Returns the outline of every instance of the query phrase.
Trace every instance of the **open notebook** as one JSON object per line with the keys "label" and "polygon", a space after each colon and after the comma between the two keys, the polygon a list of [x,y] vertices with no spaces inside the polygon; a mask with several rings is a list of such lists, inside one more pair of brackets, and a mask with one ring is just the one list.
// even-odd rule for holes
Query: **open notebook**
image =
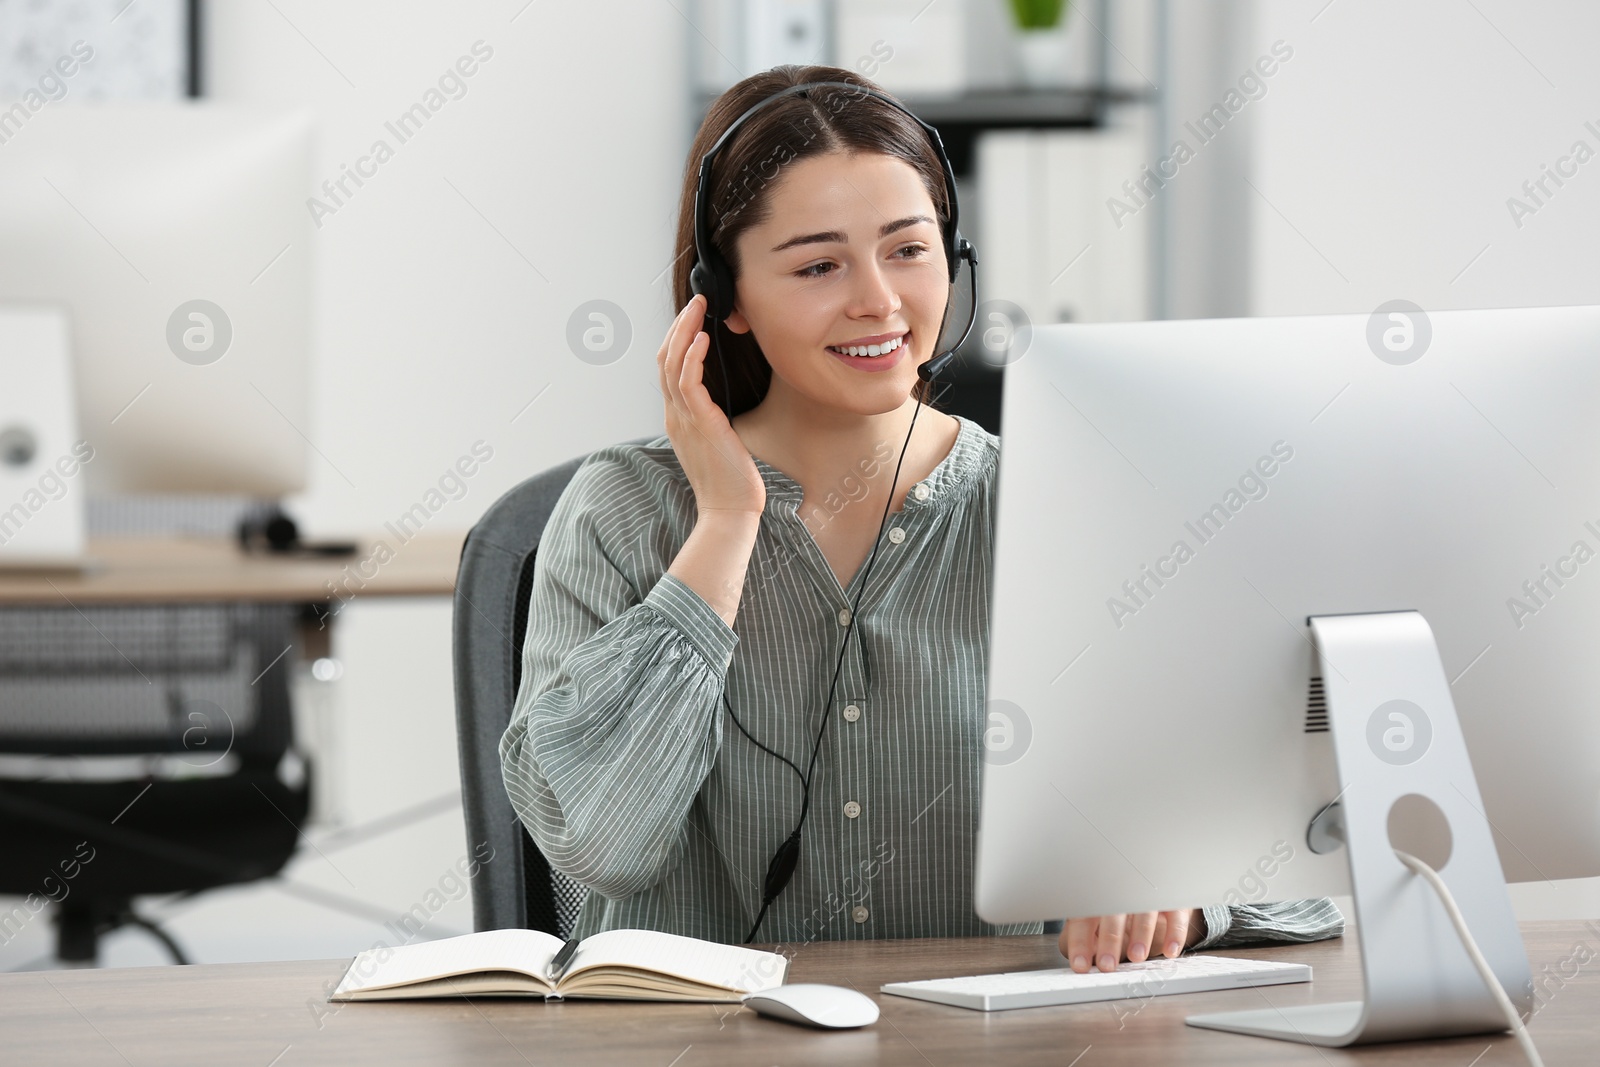
{"label": "open notebook", "polygon": [[775,987],[784,981],[788,961],[783,955],[654,931],[613,929],[583,939],[560,981],[552,985],[545,976],[564,942],[548,933],[520,928],[480,932],[390,949],[368,949],[357,955],[330,999],[336,1001],[440,997],[459,995],[541,997],[548,1000],[570,997],[675,1001],[738,1002],[748,993]]}

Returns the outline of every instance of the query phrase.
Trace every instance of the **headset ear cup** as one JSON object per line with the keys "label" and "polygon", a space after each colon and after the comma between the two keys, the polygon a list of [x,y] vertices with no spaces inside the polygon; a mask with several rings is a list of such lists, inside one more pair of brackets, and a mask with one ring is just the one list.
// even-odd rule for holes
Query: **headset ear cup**
{"label": "headset ear cup", "polygon": [[724,321],[731,311],[733,286],[725,265],[719,263],[708,266],[702,261],[698,261],[691,270],[690,281],[691,292],[706,296],[706,315],[717,322]]}
{"label": "headset ear cup", "polygon": [[953,234],[947,251],[950,279],[952,286],[957,282],[962,260],[966,259],[970,264],[976,264],[976,258],[975,251],[970,241],[964,237],[960,230],[956,229]]}
{"label": "headset ear cup", "polygon": [[691,271],[690,279],[690,287],[693,294],[706,296],[709,312],[711,301],[711,289],[713,284],[710,273],[703,263],[697,260]]}

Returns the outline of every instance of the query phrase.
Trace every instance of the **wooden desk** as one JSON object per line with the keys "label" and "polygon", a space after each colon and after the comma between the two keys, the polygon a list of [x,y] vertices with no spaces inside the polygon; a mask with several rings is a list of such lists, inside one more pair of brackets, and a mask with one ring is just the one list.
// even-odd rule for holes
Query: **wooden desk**
{"label": "wooden desk", "polygon": [[371,597],[452,596],[465,533],[419,533],[403,543],[390,531],[378,538],[363,540],[356,555],[331,557],[287,556],[244,552],[232,539],[167,537],[90,539],[86,553],[94,565],[82,571],[0,570],[0,608],[169,605],[236,602],[314,605],[316,618],[307,614],[300,625],[301,654],[309,660],[331,654],[326,611],[337,612],[342,603]]}
{"label": "wooden desk", "polygon": [[[572,1001],[561,1003],[489,999],[329,1004],[324,995],[349,964],[343,960],[0,975],[0,1058],[7,1064],[141,1065],[234,1064],[253,1067],[375,1063],[389,1064],[558,1065],[593,1063],[688,1067],[704,1064],[906,1064],[910,1065],[1019,1064],[1314,1064],[1370,1063],[1496,1067],[1524,1062],[1512,1037],[1500,1035],[1333,1050],[1191,1028],[1182,1017],[1197,1012],[1351,999],[1360,994],[1357,948],[1353,937],[1301,946],[1230,950],[1224,954],[1295,960],[1313,965],[1314,983],[1146,999],[984,1013],[877,994],[883,982],[1061,965],[1052,936],[994,939],[825,943],[796,946],[789,979],[851,985],[877,998],[883,1010],[878,1024],[859,1031],[813,1032],[730,1006]],[[1522,924],[1536,979],[1566,961],[1567,979],[1555,982],[1529,1028],[1547,1064],[1594,1064],[1600,1057],[1600,925],[1571,921]],[[1576,967],[1574,949],[1586,944],[1589,962]]]}
{"label": "wooden desk", "polygon": [[0,570],[0,606],[87,604],[165,604],[226,601],[320,603],[331,601],[330,582],[342,596],[439,596],[453,593],[464,533],[420,533],[402,544],[392,533],[380,536],[388,551],[377,555],[377,539],[366,539],[356,555],[340,557],[291,557],[244,553],[233,540],[214,538],[122,538],[90,540],[86,554],[98,565],[82,572],[37,572]]}

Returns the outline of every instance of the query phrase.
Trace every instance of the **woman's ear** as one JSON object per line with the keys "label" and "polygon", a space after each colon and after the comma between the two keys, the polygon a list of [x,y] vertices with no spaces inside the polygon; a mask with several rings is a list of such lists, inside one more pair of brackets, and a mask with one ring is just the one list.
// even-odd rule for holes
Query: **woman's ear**
{"label": "woman's ear", "polygon": [[728,329],[737,334],[749,333],[751,327],[748,321],[736,306],[724,321]]}

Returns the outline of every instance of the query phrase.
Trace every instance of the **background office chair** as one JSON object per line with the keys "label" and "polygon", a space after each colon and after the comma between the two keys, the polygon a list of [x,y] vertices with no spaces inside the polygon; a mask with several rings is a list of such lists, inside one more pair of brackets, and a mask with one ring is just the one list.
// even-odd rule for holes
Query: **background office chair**
{"label": "background office chair", "polygon": [[275,875],[293,853],[309,804],[309,765],[294,748],[289,691],[293,606],[241,604],[68,606],[0,610],[0,893],[20,895],[24,903],[0,916],[0,937],[8,941],[53,902],[60,960],[93,963],[100,936],[127,923],[144,927],[164,943],[179,963],[188,962],[171,938],[131,909],[134,896],[191,892]]}
{"label": "background office chair", "polygon": [[[493,504],[466,537],[458,574],[453,617],[453,661],[464,812],[470,852],[487,843],[494,851],[471,880],[475,930],[530,927],[565,938],[573,929],[586,889],[551,867],[516,815],[505,790],[498,750],[521,680],[521,661],[537,552],[550,512],[585,457],[581,456],[522,481]],[[653,436],[625,442],[631,444],[654,440]]]}

